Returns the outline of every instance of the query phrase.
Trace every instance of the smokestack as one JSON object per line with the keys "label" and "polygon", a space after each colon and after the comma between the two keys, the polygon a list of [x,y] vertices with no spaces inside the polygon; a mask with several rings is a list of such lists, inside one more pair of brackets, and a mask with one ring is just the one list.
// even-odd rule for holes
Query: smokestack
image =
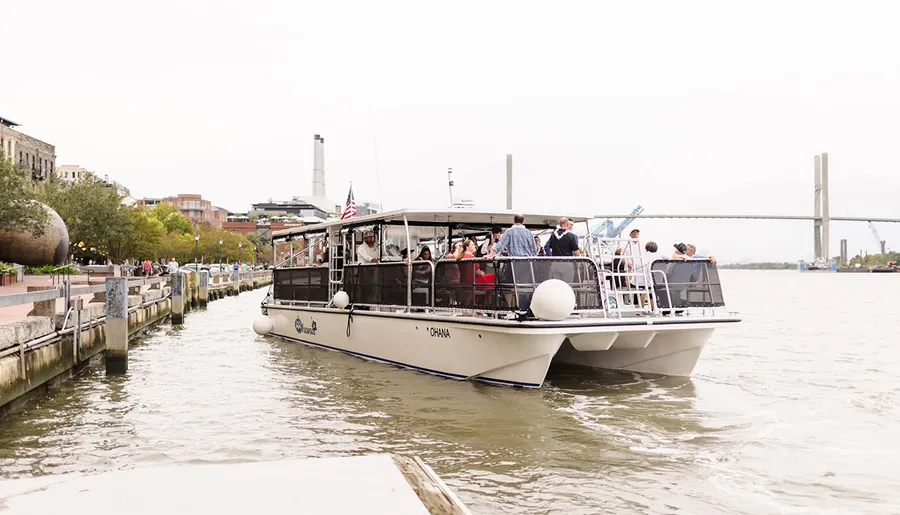
{"label": "smokestack", "polygon": [[318,197],[325,197],[326,195],[324,169],[324,138],[317,134],[314,137],[314,166],[313,189],[313,196]]}
{"label": "smokestack", "polygon": [[507,153],[506,160],[506,210],[512,210],[512,155]]}

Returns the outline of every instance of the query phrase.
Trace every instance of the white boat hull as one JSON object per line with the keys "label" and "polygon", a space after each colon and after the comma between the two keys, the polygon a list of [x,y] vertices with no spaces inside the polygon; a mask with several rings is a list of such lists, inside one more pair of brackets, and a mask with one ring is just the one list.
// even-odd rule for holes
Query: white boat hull
{"label": "white boat hull", "polygon": [[456,379],[473,379],[496,383],[528,387],[540,387],[551,361],[565,338],[565,333],[538,333],[507,328],[461,323],[457,323],[448,316],[444,321],[382,316],[358,311],[354,313],[348,327],[349,312],[308,311],[295,308],[288,309],[269,306],[268,315],[273,325],[272,335],[307,344],[344,352],[366,359],[374,360]]}
{"label": "white boat hull", "polygon": [[[578,335],[566,341],[560,349],[554,361],[598,368],[671,376],[690,376],[706,344],[714,331],[714,327],[696,327],[689,326],[676,329],[657,330],[653,328],[605,333],[601,335]],[[578,350],[577,345],[589,337],[595,341],[602,341],[596,350]],[[603,348],[608,342],[609,346]]]}
{"label": "white boat hull", "polygon": [[551,323],[483,322],[465,317],[361,311],[351,312],[344,310],[267,305],[266,309],[272,324],[271,334],[290,340],[420,371],[460,380],[476,380],[507,385],[537,388],[541,386],[552,361],[592,367],[677,376],[689,376],[715,327],[727,321],[694,323],[690,321],[654,322],[647,320],[618,321],[607,319],[582,320],[577,323]]}

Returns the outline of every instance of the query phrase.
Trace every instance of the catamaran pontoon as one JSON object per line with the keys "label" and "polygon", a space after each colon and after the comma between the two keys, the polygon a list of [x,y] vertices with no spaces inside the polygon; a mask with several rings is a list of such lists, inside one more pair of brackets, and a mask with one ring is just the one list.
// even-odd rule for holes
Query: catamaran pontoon
{"label": "catamaran pontoon", "polygon": [[[642,262],[636,241],[587,237],[581,241],[587,256],[436,260],[414,259],[426,245],[434,256],[444,256],[454,239],[489,236],[491,227],[512,222],[512,212],[475,212],[468,210],[422,211],[402,210],[332,221],[274,232],[275,241],[291,241],[292,255],[275,269],[273,286],[262,305],[263,318],[253,325],[258,331],[302,343],[456,379],[470,379],[508,385],[540,387],[552,361],[644,373],[689,376],[714,329],[740,320],[722,311],[724,303],[715,265],[706,260]],[[526,214],[526,227],[537,232],[554,228],[557,217]],[[357,252],[377,253],[377,262],[358,262]],[[377,243],[362,249],[364,233],[375,236]],[[618,246],[626,251],[617,257],[610,253]],[[587,226],[587,217],[571,219]]]}

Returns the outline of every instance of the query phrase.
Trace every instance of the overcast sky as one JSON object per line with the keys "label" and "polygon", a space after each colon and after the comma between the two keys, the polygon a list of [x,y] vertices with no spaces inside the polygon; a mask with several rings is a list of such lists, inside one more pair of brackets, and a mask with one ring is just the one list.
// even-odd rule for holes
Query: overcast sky
{"label": "overcast sky", "polygon": [[[900,34],[896,24],[900,8],[889,2],[668,2],[393,2],[165,0],[150,1],[2,1],[2,34],[7,50],[0,90],[0,115],[22,123],[22,131],[56,145],[58,165],[77,164],[124,183],[136,197],[196,193],[231,211],[246,211],[253,202],[311,194],[313,133],[324,135],[327,196],[342,204],[352,180],[358,201],[382,201],[386,208],[447,205],[446,169],[453,166],[457,196],[472,198],[480,208],[502,208],[505,200],[505,154],[514,154],[516,209],[570,213],[628,212],[639,203],[650,213],[733,213],[812,214],[813,155],[830,153],[831,215],[900,217]],[[812,256],[812,222],[679,221],[639,221],[644,238],[661,242],[690,241],[726,260],[795,260]],[[867,224],[833,224],[831,249],[837,255],[839,238],[850,238],[850,250],[877,250]],[[900,248],[900,224],[876,226],[890,248]]]}

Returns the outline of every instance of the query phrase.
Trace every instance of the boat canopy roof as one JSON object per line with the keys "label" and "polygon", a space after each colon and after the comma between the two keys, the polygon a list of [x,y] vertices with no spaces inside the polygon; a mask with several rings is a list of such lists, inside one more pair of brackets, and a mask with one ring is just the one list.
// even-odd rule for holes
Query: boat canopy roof
{"label": "boat canopy roof", "polygon": [[592,218],[583,216],[527,213],[506,210],[494,211],[478,211],[467,209],[421,210],[409,209],[401,209],[386,212],[344,219],[336,219],[310,225],[274,231],[273,240],[280,241],[307,234],[323,233],[336,226],[343,228],[348,227],[403,224],[404,215],[409,225],[444,226],[452,225],[489,228],[494,225],[505,227],[512,225],[514,214],[523,214],[525,218],[525,226],[531,229],[546,229],[556,227],[560,218],[565,216],[575,223],[584,222]]}

